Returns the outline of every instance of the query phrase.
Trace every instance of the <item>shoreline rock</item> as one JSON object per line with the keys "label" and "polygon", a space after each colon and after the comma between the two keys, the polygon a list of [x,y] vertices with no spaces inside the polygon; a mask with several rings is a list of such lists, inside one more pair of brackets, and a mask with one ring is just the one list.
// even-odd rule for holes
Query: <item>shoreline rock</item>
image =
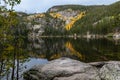
{"label": "shoreline rock", "polygon": [[101,62],[88,63],[84,63],[79,61],[68,58],[62,58],[58,59],[51,61],[44,65],[37,65],[32,68],[24,73],[23,76],[24,74],[24,79],[27,80],[120,80],[120,63],[119,61],[115,61]]}

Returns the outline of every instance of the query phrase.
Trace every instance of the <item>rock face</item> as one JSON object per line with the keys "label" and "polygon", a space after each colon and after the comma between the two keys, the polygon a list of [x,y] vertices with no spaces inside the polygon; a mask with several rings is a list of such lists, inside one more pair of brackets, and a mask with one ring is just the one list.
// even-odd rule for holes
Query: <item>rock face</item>
{"label": "rock face", "polygon": [[104,65],[100,70],[101,79],[106,80],[120,80],[120,62],[109,62],[109,63]]}
{"label": "rock face", "polygon": [[[59,35],[67,32],[66,31],[66,30],[70,30],[70,29],[77,20],[81,18],[78,18],[81,16],[79,15],[85,11],[82,11],[78,9],[73,9],[71,8],[75,6],[69,6],[65,5],[67,6],[56,6],[51,8],[45,13],[41,13],[31,14],[27,16],[26,17],[28,24],[27,22],[27,27],[29,31],[29,36],[27,37],[35,38],[40,36],[44,36],[48,35],[46,36],[50,35],[48,36],[55,35]],[[67,8],[64,8],[65,7]],[[53,34],[54,33],[56,34]]]}
{"label": "rock face", "polygon": [[110,61],[106,62],[102,62],[88,63],[91,65],[95,67],[97,67],[97,68],[99,71],[99,73],[101,80],[120,80],[120,61]]}
{"label": "rock face", "polygon": [[33,68],[28,71],[24,73],[24,78],[27,80],[100,80],[100,79],[97,68],[94,67],[88,64],[75,60],[74,60],[67,58],[59,58],[61,59],[54,60],[49,62],[48,64],[44,65],[41,66],[41,65],[33,67]]}
{"label": "rock face", "polygon": [[[51,16],[49,15],[51,14],[40,13],[38,14],[34,14],[27,16],[28,24],[27,22],[27,27],[29,31],[28,37],[31,38],[29,37],[34,38],[35,36],[35,38],[43,35],[44,33],[45,31],[45,33],[49,32],[49,29],[54,31],[54,30],[58,31],[61,30],[61,33],[63,31],[64,27],[64,21],[56,18],[54,18]],[[41,16],[42,15],[44,16]]]}
{"label": "rock face", "polygon": [[47,64],[43,65],[39,65],[34,67],[28,71],[24,73],[24,79],[27,80],[120,80],[120,62],[115,61],[103,62],[88,63],[84,63],[76,60],[74,60],[67,58],[62,58],[55,60],[51,61]]}

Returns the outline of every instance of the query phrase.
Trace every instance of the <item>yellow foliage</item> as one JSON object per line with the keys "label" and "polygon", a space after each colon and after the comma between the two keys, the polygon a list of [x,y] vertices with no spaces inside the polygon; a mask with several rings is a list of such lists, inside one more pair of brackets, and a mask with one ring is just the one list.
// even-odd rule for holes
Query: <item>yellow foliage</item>
{"label": "yellow foliage", "polygon": [[45,17],[45,14],[39,14],[35,15],[36,18],[40,18]]}
{"label": "yellow foliage", "polygon": [[45,58],[46,56],[43,54],[42,53],[39,57],[41,58]]}
{"label": "yellow foliage", "polygon": [[54,18],[61,18],[63,16],[61,14],[57,13],[50,13],[50,15]]}
{"label": "yellow foliage", "polygon": [[82,18],[85,14],[85,12],[83,12],[74,17],[70,17],[70,21],[71,20],[68,24],[66,24],[65,28],[67,29],[65,30],[70,30],[76,21]]}
{"label": "yellow foliage", "polygon": [[63,55],[58,54],[54,54],[53,57],[52,55],[50,59],[56,59],[61,57]]}
{"label": "yellow foliage", "polygon": [[[50,59],[56,59],[61,57],[63,55],[59,54],[55,54],[51,56]],[[38,56],[41,58],[46,58],[46,55],[42,54]]]}
{"label": "yellow foliage", "polygon": [[75,55],[81,59],[84,59],[84,56],[82,54],[75,50],[70,42],[66,42],[65,46],[71,51],[71,54]]}
{"label": "yellow foliage", "polygon": [[4,50],[9,50],[7,51],[11,50],[14,50],[14,47],[12,45],[8,45],[8,47]]}
{"label": "yellow foliage", "polygon": [[[67,24],[66,24],[65,28],[67,29],[65,30],[70,30],[76,21],[82,18],[85,14],[85,12],[81,12],[81,13],[74,17],[69,17],[69,18],[71,21]],[[50,15],[54,18],[58,18],[64,20],[64,21],[67,20],[67,17],[64,16],[58,13],[50,13]]]}

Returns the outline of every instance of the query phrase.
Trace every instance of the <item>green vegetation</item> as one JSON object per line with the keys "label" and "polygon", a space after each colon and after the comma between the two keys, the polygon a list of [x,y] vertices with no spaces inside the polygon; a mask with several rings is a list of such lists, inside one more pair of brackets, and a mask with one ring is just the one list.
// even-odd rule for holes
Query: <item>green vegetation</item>
{"label": "green vegetation", "polygon": [[89,6],[76,5],[64,5],[62,6],[55,6],[49,9],[48,12],[53,8],[57,8],[57,11],[55,12],[66,10],[66,9],[79,10],[84,11],[90,8]]}
{"label": "green vegetation", "polygon": [[[47,13],[39,14],[28,15],[25,13],[19,12],[15,12],[14,10],[14,6],[20,3],[20,0],[4,0],[7,5],[11,6],[10,10],[6,9],[6,7],[4,6],[0,6],[0,79],[5,76],[8,78],[10,77],[7,75],[11,75],[10,79],[13,80],[18,80],[20,76],[19,75],[19,70],[24,70],[23,67],[19,67],[33,56],[37,58],[46,58],[49,60],[67,56],[70,57],[75,57],[79,60],[85,61],[87,62],[91,61],[112,60],[120,60],[119,54],[120,52],[119,48],[120,46],[115,46],[120,44],[120,42],[116,41],[116,45],[111,41],[104,40],[104,39],[99,41],[97,40],[90,40],[90,42],[85,40],[86,39],[80,39],[76,40],[70,39],[65,38],[65,42],[63,41],[63,37],[62,39],[58,38],[54,39],[52,38],[48,39],[44,38],[42,42],[42,40],[34,40],[35,42],[27,44],[28,40],[26,38],[28,34],[28,31],[26,27],[28,24],[31,29],[32,27],[31,32],[32,32],[34,28],[36,28],[34,31],[37,33],[40,32],[40,28],[42,33],[42,31],[43,31],[42,35],[55,36],[62,35],[64,36],[72,34],[76,35],[86,34],[88,31],[93,34],[101,34],[106,35],[111,37],[114,33],[115,31],[120,32],[120,9],[119,11],[120,6],[120,2],[115,3],[107,6],[103,5],[99,6],[82,6],[76,5],[54,6],[59,9],[55,12],[56,14],[57,15],[51,16],[49,10]],[[72,20],[68,23],[68,27],[67,31],[65,27],[65,22],[57,12],[66,10],[67,9],[80,12],[77,17],[73,16],[71,18]],[[85,15],[79,14],[85,11]],[[37,28],[36,27],[33,26],[37,24]],[[30,18],[32,17],[33,19]]]}
{"label": "green vegetation", "polygon": [[[83,17],[78,20],[76,20],[70,29],[71,30],[65,31],[63,31],[67,33],[65,34],[73,34],[75,33],[79,35],[84,34],[85,34],[89,31],[91,34],[95,34],[106,35],[110,33],[114,33],[116,29],[119,29],[120,27],[120,9],[119,11],[120,5],[120,1],[119,1],[115,3],[110,5],[95,5],[91,6],[75,5],[69,5],[55,6],[49,9],[48,12],[48,13],[51,12],[56,13],[56,14],[61,11],[64,11],[70,9],[68,10],[76,11],[85,12],[85,13],[84,17]],[[68,25],[70,25],[69,23]]]}
{"label": "green vegetation", "polygon": [[[16,13],[13,8],[14,8],[14,6],[20,3],[20,0],[15,0],[7,1],[5,0],[5,3],[10,6],[11,6],[11,9],[9,10],[7,10],[5,6],[0,6],[0,14],[1,12],[0,19],[0,37],[11,37],[15,34],[12,33],[18,32],[20,29],[22,33],[20,34],[25,35],[27,35],[28,30],[27,32],[25,25],[26,26],[27,23],[31,23],[31,26],[36,25],[42,24],[44,31],[43,35],[60,35],[75,34],[75,33],[79,35],[84,34],[85,34],[89,31],[92,34],[102,34],[104,35],[116,32],[117,31],[119,31],[120,25],[120,11],[119,9],[120,5],[120,1],[117,2],[113,4],[109,5],[96,5],[92,6],[74,5],[69,5],[59,6],[55,6],[49,9],[48,12],[42,14],[34,14],[33,16],[35,15],[35,17],[33,20],[29,21],[27,21],[26,16],[28,16],[24,13]],[[68,12],[72,10],[73,11],[78,11],[78,14],[84,12],[85,12],[84,16],[75,20],[74,19],[75,16],[71,16],[72,21],[69,21],[69,18],[66,19],[70,22],[68,23],[66,24],[65,20],[60,18],[62,18],[64,16],[64,18],[67,17],[58,13],[58,12],[67,10]],[[51,10],[55,8],[56,9],[58,9],[52,12]],[[66,31],[66,26],[68,26],[67,29]],[[53,14],[53,16],[50,15]],[[22,16],[22,17],[20,16],[21,14]],[[54,15],[55,14],[57,15]],[[42,20],[39,20],[40,19]]]}
{"label": "green vegetation", "polygon": [[26,19],[25,21],[24,16],[26,16],[26,14],[21,12],[15,12],[13,8],[15,8],[13,7],[21,2],[21,0],[4,0],[4,2],[5,4],[10,6],[12,8],[8,9],[7,10],[6,6],[0,6],[0,38],[5,38],[9,40],[9,39],[13,39],[15,36],[19,36],[17,35],[19,34],[24,36],[27,35],[26,24],[25,23]]}
{"label": "green vegetation", "polygon": [[19,69],[21,69],[19,68],[24,69],[20,67],[23,62],[24,63],[27,59],[24,59],[28,57],[26,52],[27,52],[25,43],[24,42],[26,39],[27,34],[26,23],[25,24],[26,19],[24,19],[24,15],[25,16],[27,15],[24,13],[19,12],[19,13],[14,11],[14,9],[13,9],[15,5],[19,4],[21,0],[3,0],[5,4],[10,6],[12,8],[8,9],[7,10],[6,6],[0,6],[0,80],[5,76],[6,76],[6,79],[17,80],[19,79]]}
{"label": "green vegetation", "polygon": [[119,2],[112,4],[108,6],[103,5],[101,6],[89,6],[87,10],[85,10],[86,12],[86,16],[85,16],[81,19],[76,22],[73,27],[70,31],[70,33],[85,34],[86,34],[87,31],[91,32],[89,33],[98,34],[105,34],[112,33],[116,27],[120,27],[120,12],[119,8],[120,6],[120,2]]}

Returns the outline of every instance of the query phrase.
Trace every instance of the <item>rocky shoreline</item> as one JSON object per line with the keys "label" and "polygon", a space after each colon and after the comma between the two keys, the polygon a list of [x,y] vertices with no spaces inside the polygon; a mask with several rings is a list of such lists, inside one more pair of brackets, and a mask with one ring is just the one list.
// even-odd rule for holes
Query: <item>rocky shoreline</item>
{"label": "rocky shoreline", "polygon": [[44,65],[37,65],[32,68],[24,73],[23,76],[24,74],[24,79],[27,80],[120,80],[120,61],[112,61],[100,62],[86,63],[75,60],[68,58],[64,58],[66,57],[62,58],[51,61]]}

